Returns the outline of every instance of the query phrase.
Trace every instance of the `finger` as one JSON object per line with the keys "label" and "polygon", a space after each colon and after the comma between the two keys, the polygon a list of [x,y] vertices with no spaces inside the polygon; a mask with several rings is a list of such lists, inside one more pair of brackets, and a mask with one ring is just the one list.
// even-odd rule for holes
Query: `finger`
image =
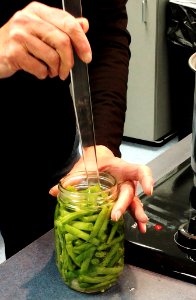
{"label": "finger", "polygon": [[[46,43],[43,42],[39,39],[33,36],[29,36],[25,37],[25,41],[22,43],[25,51],[32,54],[31,57],[29,64],[25,61],[21,63],[23,70],[35,73],[34,76],[35,74],[38,78],[47,77],[43,75],[49,75],[50,77],[54,77],[58,75],[59,75],[59,67],[61,62],[60,57],[56,51]],[[69,73],[69,71],[68,66],[67,68],[67,77]],[[36,69],[37,66],[40,66],[40,68]],[[36,57],[37,59],[36,63],[35,61]]]}
{"label": "finger", "polygon": [[150,195],[153,193],[153,188],[154,182],[151,169],[147,166],[146,165],[132,164],[126,162],[121,159],[115,157],[115,158],[108,163],[106,162],[100,169],[100,171],[104,171],[109,172],[116,178],[118,182],[131,181],[138,182],[140,183],[145,194]]}
{"label": "finger", "polygon": [[123,169],[124,175],[124,176],[126,179],[127,180],[132,180],[140,183],[145,194],[150,195],[152,195],[154,182],[151,169],[147,166],[146,165],[134,164],[127,164],[129,163],[125,164],[125,168]]}
{"label": "finger", "polygon": [[142,166],[139,170],[138,180],[140,183],[145,194],[150,195],[154,194],[153,193],[153,190],[154,182],[151,170],[150,168],[146,166]]}
{"label": "finger", "polygon": [[[10,36],[6,51],[7,57],[10,64],[10,67],[17,70],[22,69],[42,79],[49,75],[50,77],[54,77],[58,75],[64,80],[69,74],[69,72],[73,65],[73,58],[72,47],[70,43],[70,38],[56,27],[42,20],[36,16],[25,14],[21,12],[14,15],[10,28]],[[29,61],[25,58],[29,58]]]}
{"label": "finger", "polygon": [[119,219],[124,213],[131,203],[131,201],[134,197],[135,193],[135,189],[134,184],[133,182],[125,182],[120,185],[119,186],[119,193],[117,201],[114,206],[112,210],[111,215],[112,220],[116,221],[120,220]]}
{"label": "finger", "polygon": [[80,18],[80,23],[78,22],[76,18],[75,18],[65,11],[56,8],[52,8],[43,4],[37,3],[32,3],[28,5],[28,10],[33,13],[34,13],[42,19],[49,23],[54,25],[69,36],[78,56],[85,62],[88,63],[92,60],[92,55],[90,45],[81,25],[81,23],[82,23],[86,31],[87,27],[87,20],[81,22]]}
{"label": "finger", "polygon": [[77,18],[77,20],[82,28],[85,34],[86,33],[87,33],[89,29],[89,24],[87,19],[85,18]]}
{"label": "finger", "polygon": [[148,222],[148,218],[144,211],[142,202],[140,200],[137,196],[135,196],[132,201],[130,205],[129,210],[133,218],[139,223],[147,224],[146,223]]}
{"label": "finger", "polygon": [[31,21],[28,20],[28,24],[26,26],[25,31],[19,27],[15,26],[17,27],[12,31],[12,37],[20,44],[24,46],[25,49],[35,57],[42,61],[47,65],[48,69],[49,76],[52,77],[59,75],[62,80],[66,79],[68,77],[70,70],[73,66],[74,61],[72,47],[71,42],[69,36],[51,24],[44,21],[35,16],[31,16]]}
{"label": "finger", "polygon": [[47,77],[49,73],[48,70],[47,65],[33,56],[25,49],[20,45],[18,48],[18,44],[16,47],[12,47],[15,49],[9,49],[9,54],[8,52],[9,58],[9,62],[11,66],[11,68],[16,70],[16,71],[21,69],[35,76],[40,79],[43,79]]}
{"label": "finger", "polygon": [[48,30],[46,35],[44,37],[43,41],[47,44],[51,46],[53,50],[56,54],[59,60],[59,63],[52,57],[47,54],[45,58],[45,61],[48,57],[47,63],[50,69],[50,73],[53,75],[57,73],[62,80],[66,79],[68,77],[69,73],[73,66],[74,62],[72,47],[71,42],[69,37],[60,31],[53,27],[50,31]]}
{"label": "finger", "polygon": [[56,185],[49,190],[49,194],[55,197],[58,195],[58,185]]}
{"label": "finger", "polygon": [[137,221],[138,228],[141,233],[146,233],[146,223],[144,223]]}

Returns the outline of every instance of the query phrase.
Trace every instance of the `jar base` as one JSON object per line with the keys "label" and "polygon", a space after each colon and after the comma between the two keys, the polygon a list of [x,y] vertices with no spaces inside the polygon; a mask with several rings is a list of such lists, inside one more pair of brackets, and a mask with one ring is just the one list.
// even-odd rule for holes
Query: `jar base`
{"label": "jar base", "polygon": [[78,285],[78,284],[77,280],[73,280],[72,283],[72,285],[69,285],[65,283],[69,288],[75,291],[85,294],[98,294],[103,293],[110,289],[116,285],[117,285],[117,282],[115,282],[106,287],[103,287],[99,289],[93,290],[86,289],[84,288],[80,288]]}

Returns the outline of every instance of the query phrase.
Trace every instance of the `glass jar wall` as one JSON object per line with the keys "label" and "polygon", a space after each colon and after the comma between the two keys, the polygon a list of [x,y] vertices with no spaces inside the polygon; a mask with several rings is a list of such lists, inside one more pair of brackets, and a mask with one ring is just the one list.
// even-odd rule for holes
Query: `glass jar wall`
{"label": "glass jar wall", "polygon": [[99,173],[99,185],[96,181],[96,173],[92,172],[88,174],[88,181],[85,172],[78,172],[64,177],[59,184],[59,192],[55,215],[54,225],[56,257],[56,264],[63,280],[69,287],[80,292],[91,293],[103,292],[115,284],[124,267],[124,220],[122,216],[117,223],[112,221],[110,216],[112,208],[118,196],[118,189],[115,178],[106,173]]}

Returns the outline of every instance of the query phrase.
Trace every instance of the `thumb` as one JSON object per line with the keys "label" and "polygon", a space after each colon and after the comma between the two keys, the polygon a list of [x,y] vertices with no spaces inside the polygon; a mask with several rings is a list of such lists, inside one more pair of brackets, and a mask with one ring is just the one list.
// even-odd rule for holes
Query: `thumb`
{"label": "thumb", "polygon": [[49,194],[55,197],[58,195],[58,185],[53,186],[49,191]]}

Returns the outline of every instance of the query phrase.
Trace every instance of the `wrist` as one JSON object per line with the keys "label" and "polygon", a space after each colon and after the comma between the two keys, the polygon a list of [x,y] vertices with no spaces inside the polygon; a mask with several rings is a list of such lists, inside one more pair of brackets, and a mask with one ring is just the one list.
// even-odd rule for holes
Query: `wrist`
{"label": "wrist", "polygon": [[[105,158],[106,157],[114,157],[114,155],[112,151],[110,149],[103,145],[96,145],[96,151],[97,159],[99,159],[103,157]],[[91,156],[91,152],[93,155],[94,147],[95,146],[92,146],[87,148],[87,152],[86,153]]]}
{"label": "wrist", "polygon": [[[98,168],[102,166],[108,159],[114,157],[114,155],[112,151],[110,149],[103,145],[96,145],[96,149],[97,161]],[[91,147],[86,147],[84,151],[86,165],[87,164],[88,166],[89,171],[90,169],[94,170],[94,146],[89,146]],[[84,163],[82,155],[79,160],[74,166],[71,172],[79,170],[84,170]]]}

